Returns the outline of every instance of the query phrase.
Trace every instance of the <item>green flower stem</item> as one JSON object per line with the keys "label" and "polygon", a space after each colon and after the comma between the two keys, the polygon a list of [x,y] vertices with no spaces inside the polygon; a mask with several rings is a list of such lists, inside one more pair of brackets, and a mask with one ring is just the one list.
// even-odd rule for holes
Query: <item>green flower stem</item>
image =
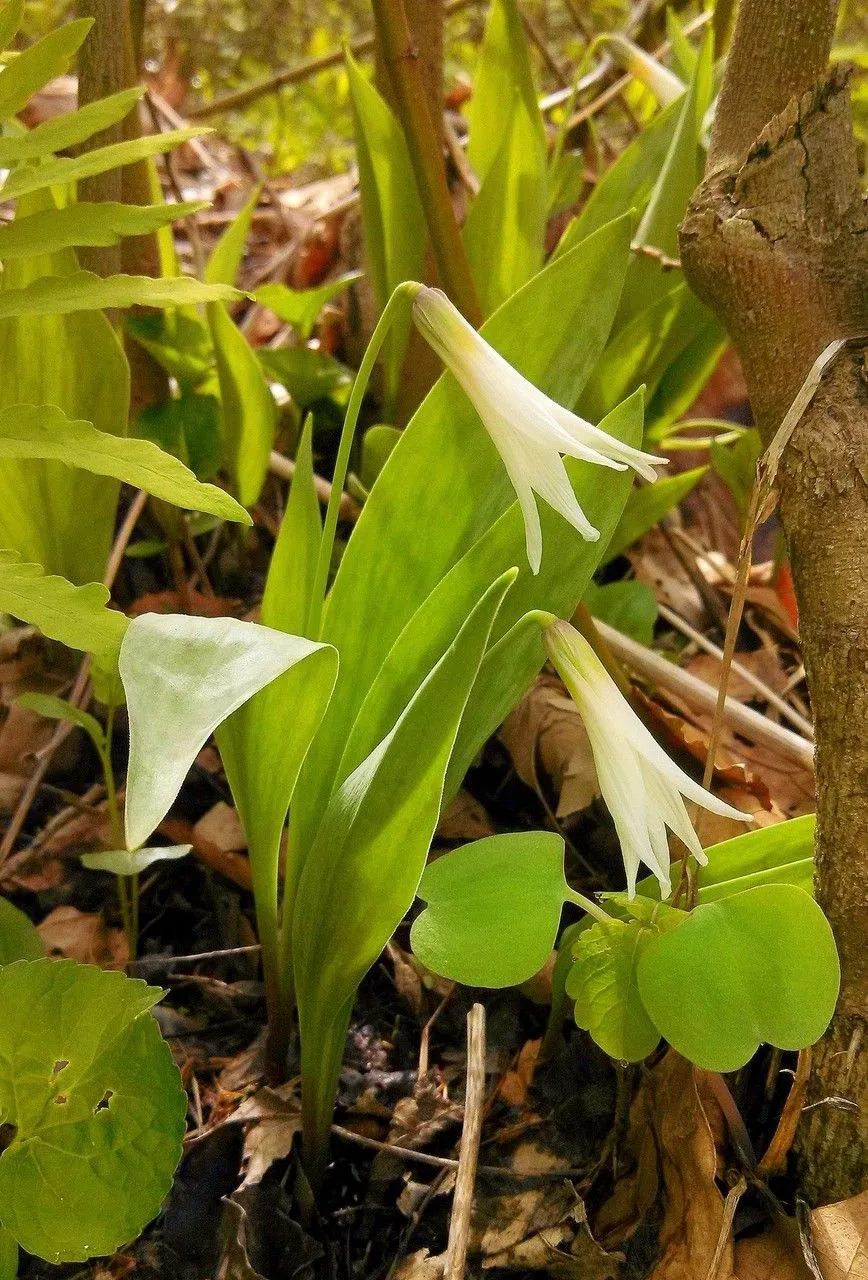
{"label": "green flower stem", "polygon": [[565,899],[577,905],[589,915],[599,922],[605,924],[610,924],[613,918],[598,904],[591,899],[576,891],[569,889],[564,894]]}
{"label": "green flower stem", "polygon": [[319,638],[322,615],[334,545],[340,505],[354,438],[363,399],[377,358],[385,338],[401,308],[405,307],[422,286],[415,282],[405,282],[396,288],[382,312],[361,363],[350,395],[338,450],[320,546],[305,634],[311,638]]}

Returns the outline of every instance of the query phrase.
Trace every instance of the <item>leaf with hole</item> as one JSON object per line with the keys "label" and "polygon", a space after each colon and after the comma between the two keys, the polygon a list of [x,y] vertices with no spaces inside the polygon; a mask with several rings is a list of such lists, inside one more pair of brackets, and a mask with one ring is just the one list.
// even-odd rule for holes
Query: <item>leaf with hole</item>
{"label": "leaf with hole", "polygon": [[82,1261],[112,1252],[136,1236],[160,1210],[181,1155],[187,1103],[177,1068],[149,1010],[163,992],[140,981],[74,962],[41,959],[0,968],[0,1001],[4,1012],[0,1027],[0,1123],[14,1126],[14,1138],[0,1155],[0,1224],[29,1252],[55,1263]]}

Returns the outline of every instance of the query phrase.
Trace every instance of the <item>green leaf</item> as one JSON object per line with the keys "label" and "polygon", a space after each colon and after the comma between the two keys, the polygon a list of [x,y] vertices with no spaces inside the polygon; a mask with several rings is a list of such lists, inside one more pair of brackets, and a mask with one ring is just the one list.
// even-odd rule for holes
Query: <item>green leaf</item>
{"label": "green leaf", "polygon": [[269,349],[261,348],[255,353],[267,375],[286,389],[302,413],[318,400],[329,397],[345,401],[353,382],[353,375],[347,367],[332,357],[307,348],[289,348]]}
{"label": "green leaf", "polygon": [[94,716],[64,699],[52,695],[37,693],[25,693],[15,698],[15,705],[32,711],[46,718],[61,720],[71,723],[85,731],[99,751],[105,749],[105,736],[101,724]]}
{"label": "green leaf", "polygon": [[7,0],[0,12],[0,52],[5,51],[11,43],[20,28],[24,15],[24,0]]}
{"label": "green leaf", "polygon": [[17,1280],[19,1255],[18,1245],[14,1237],[0,1225],[0,1280]]}
{"label": "green leaf", "polygon": [[652,589],[646,584],[634,581],[621,581],[600,586],[590,583],[583,599],[593,616],[647,647],[652,644],[655,624],[658,616],[657,599]]}
{"label": "green leaf", "polygon": [[178,383],[197,387],[207,380],[214,378],[214,353],[209,328],[193,309],[164,313],[136,314],[126,317],[126,329]]}
{"label": "green leaf", "polygon": [[109,1254],[136,1236],[159,1211],[181,1156],[187,1103],[180,1075],[149,1011],[163,992],[138,980],[69,961],[37,960],[0,969],[0,999],[4,1012],[0,1032],[0,1121],[15,1126],[15,1136],[0,1156],[0,1219],[22,1248],[55,1264]]}
{"label": "green leaf", "polygon": [[18,136],[0,138],[0,165],[7,167],[28,160],[39,159],[77,145],[124,119],[145,93],[145,86],[138,85],[43,122]]}
{"label": "green leaf", "polygon": [[127,699],[130,743],[125,813],[127,844],[133,850],[143,844],[169,810],[196,756],[217,726],[264,686],[323,646],[258,625],[230,618],[210,619],[171,615],[143,614],[130,623],[120,649],[119,668]]}
{"label": "green leaf", "polygon": [[135,876],[157,862],[180,859],[191,851],[193,845],[181,844],[181,845],[140,848],[134,851],[118,850],[81,854],[81,864],[91,870],[109,872],[119,876]]}
{"label": "green leaf", "polygon": [[544,143],[536,126],[539,112],[534,101],[535,117],[529,119],[522,97],[516,93],[513,97],[513,109],[504,126],[501,144],[473,203],[462,231],[462,239],[484,314],[488,316],[540,270],[543,261],[546,220],[546,176]]}
{"label": "green leaf", "polygon": [[[216,396],[197,392],[182,384],[179,395],[156,405],[147,406],[139,415],[132,427],[136,435],[154,442],[162,449],[175,454],[186,461],[198,479],[206,479],[216,473],[222,461],[222,443],[220,423],[220,403]],[[146,554],[129,548],[127,554]],[[245,510],[243,523],[248,523],[249,518]],[[220,521],[212,517],[215,525]]]}
{"label": "green leaf", "polygon": [[0,966],[4,966],[20,960],[34,960],[43,957],[45,948],[40,935],[28,917],[5,898],[0,897]]}
{"label": "green leaf", "polygon": [[266,474],[276,426],[276,406],[256,354],[223,305],[216,301],[208,306],[208,318],[214,345],[220,389],[225,447],[241,504],[250,508],[258,500]]}
{"label": "green leaf", "polygon": [[646,420],[646,440],[651,443],[664,439],[673,423],[685,415],[709,380],[728,344],[728,336],[724,327],[707,307],[700,315],[690,338],[679,350],[674,350],[657,381],[649,407]]}
{"label": "green leaf", "polygon": [[503,575],[490,587],[458,631],[450,648],[422,683],[389,733],[334,794],[323,816],[313,847],[304,862],[293,914],[292,951],[301,1030],[303,1098],[308,1127],[320,1143],[327,1137],[349,1012],[358,985],[383,948],[414,899],[437,820],[446,770],[461,716],[489,637],[494,618],[515,572]]}
{"label": "green leaf", "polygon": [[161,280],[145,276],[116,275],[103,278],[90,272],[80,271],[67,276],[39,279],[24,288],[0,293],[0,319],[28,315],[57,315],[86,310],[129,307],[138,305],[173,307],[196,303],[232,300],[240,296],[235,289],[219,285],[205,285],[190,277]]}
{"label": "green leaf", "polygon": [[672,49],[672,55],[679,75],[686,80],[691,78],[695,73],[698,56],[685,34],[681,23],[673,9],[667,7],[665,12],[666,30],[667,37]]}
{"label": "green leaf", "polygon": [[16,199],[51,186],[69,185],[82,179],[138,162],[151,156],[165,153],[184,142],[209,131],[198,128],[188,128],[171,132],[152,134],[94,149],[75,157],[58,157],[35,167],[20,168],[10,176],[0,190],[0,200],[5,201]]}
{"label": "green leaf", "polygon": [[38,627],[45,635],[70,647],[92,653],[107,662],[115,660],[128,625],[127,620],[122,614],[108,608],[109,591],[98,582],[77,586],[58,576],[46,576],[41,566],[22,562],[15,551],[0,550],[0,610]]}
{"label": "green leaf", "polygon": [[213,250],[205,269],[204,280],[211,284],[234,285],[243,259],[245,246],[254,214],[258,205],[262,184],[255,184],[249,198],[235,216]]}
{"label": "green leaf", "polygon": [[[419,667],[394,666],[399,679],[420,682],[449,642],[488,582],[511,565],[522,566],[516,585],[498,619],[495,641],[530,609],[547,608],[558,613],[576,604],[598,562],[600,543],[589,548],[558,515],[540,503],[545,552],[540,577],[534,580],[526,564],[522,526],[514,493],[498,454],[470,403],[449,375],[442,377],[408,425],[377,480],[351,536],[326,605],[322,636],[341,653],[341,670],[329,712],[312,748],[294,804],[292,821],[305,848],[334,787],[342,781],[338,771],[350,730],[391,649],[423,605],[436,628],[429,642],[419,624]],[[629,222],[625,217],[546,268],[498,311],[481,330],[494,347],[547,393],[566,405],[573,404],[606,339],[626,262]],[[603,518],[607,531],[617,519],[630,481],[622,473],[601,473],[578,464],[568,470],[593,518]],[[538,626],[521,633],[529,638],[514,662],[505,658],[500,672],[488,666],[488,710],[499,703],[501,687],[522,693],[544,661]],[[637,398],[610,427],[633,433],[641,418],[641,403]],[[489,731],[482,711],[470,725],[468,744]],[[443,582],[453,569],[466,583],[466,592]],[[450,613],[440,612],[433,604],[440,592],[448,593]],[[487,539],[474,560],[457,568],[481,539]],[[503,518],[512,523],[494,533],[489,531]],[[395,560],[400,559],[402,574],[393,573]]]}
{"label": "green leaf", "polygon": [[490,9],[483,43],[474,79],[474,93],[470,103],[468,158],[482,184],[495,162],[511,114],[516,93],[520,96],[524,115],[537,140],[535,145],[528,144],[535,155],[541,145],[545,169],[545,133],[536,93],[526,40],[516,0],[494,0]]}
{"label": "green leaf", "polygon": [[629,496],[621,518],[605,552],[602,563],[607,564],[632,546],[688,495],[707,472],[708,467],[698,467],[672,476],[662,476],[653,484],[633,488]]}
{"label": "green leaf", "polygon": [[84,40],[93,24],[93,19],[85,18],[72,21],[60,26],[20,53],[0,73],[0,121],[8,120],[24,108],[33,94],[67,70],[71,60]]}
{"label": "green leaf", "polygon": [[294,327],[301,343],[306,343],[310,337],[317,320],[325,305],[362,277],[362,273],[358,271],[349,271],[313,289],[296,290],[279,283],[266,284],[255,291],[254,296],[258,303],[274,312],[280,319]]}
{"label": "green leaf", "polygon": [[638,967],[639,988],[644,1007],[662,1034],[674,1049],[702,1068],[719,1072],[735,1071],[745,1064],[763,1041],[788,1051],[804,1048],[821,1038],[833,1014],[841,975],[833,935],[824,914],[809,895],[793,885],[768,885],[757,887],[716,902],[698,905],[676,929],[654,939],[645,949]]}
{"label": "green leaf", "polygon": [[627,1062],[639,1062],[654,1050],[661,1036],[647,1014],[639,994],[636,970],[643,952],[655,936],[653,930],[635,920],[627,922],[613,918],[608,924],[597,922],[581,932],[573,948],[574,964],[566,979],[566,994],[575,1001],[574,1017],[578,1026],[589,1031],[595,1042],[614,1059]]}
{"label": "green leaf", "polygon": [[376,424],[366,431],[362,440],[362,456],[360,470],[360,480],[366,491],[370,491],[394,448],[400,439],[402,432],[397,428],[384,424]]}
{"label": "green leaf", "polygon": [[746,518],[751,496],[756,479],[757,464],[763,453],[762,439],[755,427],[744,432],[734,444],[727,446],[712,442],[709,453],[713,468],[726,484],[735,499],[743,522]]}
{"label": "green leaf", "polygon": [[35,253],[48,253],[75,246],[107,246],[116,244],[126,237],[143,235],[186,215],[208,206],[204,202],[151,206],[128,205],[107,202],[70,204],[59,210],[48,210],[15,220],[0,228],[0,261]]}
{"label": "green leaf", "polygon": [[603,47],[614,56],[616,62],[652,92],[663,107],[681,98],[686,89],[686,84],[653,56],[632,41],[619,33],[603,35],[600,39]]}
{"label": "green leaf", "polygon": [[411,929],[411,946],[415,955],[433,972],[469,986],[502,987],[518,985],[537,973],[547,962],[555,940],[567,889],[563,872],[564,840],[555,833],[537,831],[493,836],[472,843],[436,859],[425,870],[416,893],[428,904]]}
{"label": "green leaf", "polygon": [[[366,260],[379,310],[383,309],[395,288],[405,280],[418,280],[422,274],[426,240],[425,219],[405,138],[391,111],[348,52],[346,62],[353,115],[361,198]],[[395,398],[408,342],[411,322],[409,314],[392,327],[384,345],[383,357],[388,402]]]}
{"label": "green leaf", "polygon": [[314,484],[312,449],[313,421],[310,414],[305,422],[296,457],[296,466],[284,515],[270,562],[262,604],[262,621],[266,625],[291,634],[304,635],[311,605],[317,558],[322,534],[322,522],[319,499]]}
{"label": "green leaf", "polygon": [[99,431],[88,422],[70,420],[55,406],[20,405],[0,410],[0,458],[31,458],[54,459],[96,474],[111,476],[183,508],[211,513],[221,518],[251,524],[251,517],[231,496],[215,486],[201,483],[181,462],[149,441],[116,436]]}

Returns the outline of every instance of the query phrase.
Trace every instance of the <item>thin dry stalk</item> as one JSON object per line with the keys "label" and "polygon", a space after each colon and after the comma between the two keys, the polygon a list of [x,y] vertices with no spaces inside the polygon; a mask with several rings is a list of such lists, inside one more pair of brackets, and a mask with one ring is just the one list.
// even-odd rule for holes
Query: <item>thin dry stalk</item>
{"label": "thin dry stalk", "polygon": [[464,1124],[460,1149],[445,1265],[444,1280],[463,1280],[465,1271],[485,1100],[485,1069],[486,1047],[485,1012],[483,1005],[474,1004],[467,1017],[467,1075]]}

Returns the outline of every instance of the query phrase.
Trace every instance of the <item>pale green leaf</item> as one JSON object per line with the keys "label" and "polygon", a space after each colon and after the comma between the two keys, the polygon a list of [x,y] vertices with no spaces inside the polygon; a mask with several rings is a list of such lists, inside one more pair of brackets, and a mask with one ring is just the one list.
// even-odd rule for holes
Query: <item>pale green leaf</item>
{"label": "pale green leaf", "polygon": [[105,735],[99,721],[90,713],[60,697],[35,692],[19,695],[15,700],[15,705],[32,711],[46,718],[61,720],[71,723],[85,731],[99,750],[105,749]]}
{"label": "pale green leaf", "polygon": [[293,634],[305,635],[312,598],[317,556],[322,534],[322,522],[319,498],[315,489],[312,452],[313,419],[310,414],[305,422],[296,457],[296,465],[285,511],[270,562],[262,604],[262,620],[265,625]]}
{"label": "pale green leaf", "polygon": [[217,302],[208,305],[208,314],[219,379],[225,448],[240,501],[245,507],[252,507],[259,497],[267,470],[276,427],[277,413],[274,400],[255,353],[223,305]]}
{"label": "pale green leaf", "polygon": [[483,43],[474,79],[474,91],[470,106],[468,156],[479,180],[483,182],[495,161],[517,93],[521,100],[525,117],[538,141],[531,149],[535,154],[540,144],[545,149],[545,133],[534,84],[527,43],[517,3],[513,0],[494,0],[490,9]]}
{"label": "pale green leaf", "polygon": [[613,918],[610,923],[594,922],[591,927],[582,931],[573,947],[574,964],[566,979],[566,994],[575,1001],[574,1016],[578,1026],[589,1031],[595,1042],[616,1061],[639,1062],[653,1051],[660,1039],[660,1034],[649,1017],[639,995],[637,973],[639,958],[654,936],[653,932],[636,921],[627,922]]}
{"label": "pale green leaf", "polygon": [[0,897],[0,967],[17,961],[38,959],[45,954],[45,948],[38,930],[26,915],[5,898]]}
{"label": "pale green leaf", "polygon": [[81,854],[81,862],[84,867],[90,870],[109,872],[119,876],[132,876],[137,875],[156,863],[164,861],[177,860],[187,855],[193,849],[191,844],[142,848],[132,851],[126,849]]}
{"label": "pale green leaf", "polygon": [[70,420],[55,406],[19,405],[0,410],[0,458],[31,458],[52,459],[102,475],[111,476],[183,508],[211,513],[221,518],[251,524],[251,517],[230,495],[213,485],[201,483],[184,464],[149,441],[122,437],[99,431],[88,422]]}
{"label": "pale green leaf", "polygon": [[501,987],[519,985],[541,970],[548,960],[555,940],[567,889],[563,872],[564,842],[558,834],[536,831],[494,836],[474,842],[434,860],[424,872],[416,894],[428,905],[413,923],[410,940],[414,954],[431,971],[470,986]]}
{"label": "pale green leaf", "polygon": [[257,302],[274,312],[280,319],[294,327],[301,342],[307,342],[325,305],[362,277],[362,273],[358,271],[349,271],[312,289],[296,290],[279,283],[265,284],[255,291],[254,296]]}
{"label": "pale green leaf", "polygon": [[70,204],[59,210],[45,211],[15,220],[0,227],[0,262],[30,254],[45,253],[76,246],[107,246],[119,243],[123,238],[147,234],[184,216],[206,207],[205,202],[152,206],[127,205],[107,202]]}
{"label": "pale green leaf", "polygon": [[652,645],[655,624],[658,616],[658,605],[653,590],[645,583],[629,580],[609,583],[601,586],[591,582],[585,593],[584,601],[593,617],[613,627],[625,635],[647,647]]}
{"label": "pale green leaf", "polygon": [[7,167],[22,161],[42,158],[77,145],[124,119],[144,94],[145,86],[138,85],[45,121],[18,136],[0,138],[0,165]]}
{"label": "pale green leaf", "polygon": [[75,20],[58,27],[17,55],[0,73],[0,121],[8,120],[24,108],[33,94],[67,70],[71,60],[84,40],[93,24],[92,17]]}
{"label": "pale green leaf", "polygon": [[41,566],[22,562],[16,551],[0,550],[0,610],[39,628],[45,635],[70,647],[92,653],[110,662],[116,658],[128,624],[124,615],[108,608],[109,591],[98,582],[77,586],[58,576],[46,576]]}
{"label": "pale green leaf", "polygon": [[626,506],[604,554],[602,563],[607,563],[621,554],[633,545],[686,497],[707,472],[708,467],[699,467],[670,476],[662,476],[653,484],[633,488],[627,500]]}
{"label": "pale green leaf", "polygon": [[115,1253],[120,1245],[135,1238],[160,1209],[181,1156],[187,1104],[179,1073],[150,1010],[163,992],[125,975],[71,962],[42,959],[5,966],[0,972],[0,999],[4,1013],[0,1030],[0,1122],[14,1126],[14,1137],[0,1155],[0,1221],[24,1249],[55,1264]]}
{"label": "pale green leaf", "polygon": [[0,52],[5,51],[10,44],[20,28],[24,15],[24,6],[25,0],[6,0],[0,12]]}
{"label": "pale green leaf", "polygon": [[70,275],[37,279],[24,288],[0,293],[0,319],[29,315],[59,315],[86,310],[139,306],[174,307],[197,303],[234,300],[240,296],[237,291],[227,286],[203,284],[190,276],[164,280],[143,276],[117,275],[104,278],[90,272],[80,271]]}
{"label": "pale green leaf", "polygon": [[254,214],[257,207],[261,190],[261,184],[256,184],[245,204],[236,214],[214,248],[205,269],[204,279],[207,283],[214,284],[234,285],[243,259],[245,246]]}

